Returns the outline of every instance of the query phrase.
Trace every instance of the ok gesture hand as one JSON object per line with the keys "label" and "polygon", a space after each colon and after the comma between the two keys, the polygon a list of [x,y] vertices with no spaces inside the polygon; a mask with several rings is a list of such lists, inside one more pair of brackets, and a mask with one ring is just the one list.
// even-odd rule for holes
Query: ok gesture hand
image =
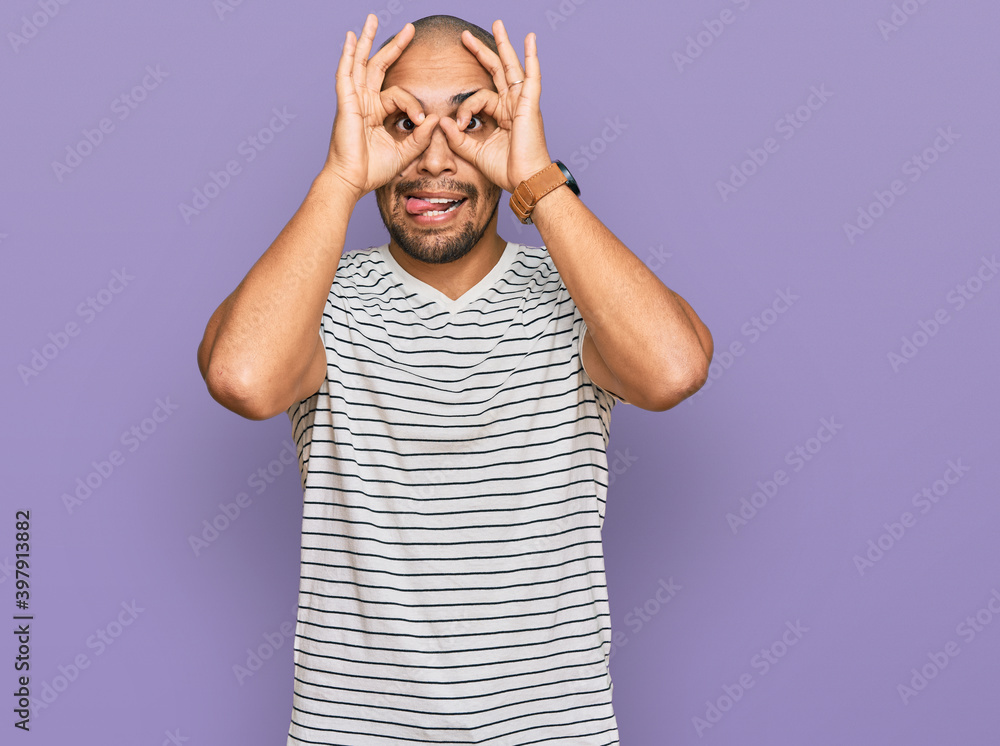
{"label": "ok gesture hand", "polygon": [[[352,31],[348,31],[336,75],[337,109],[325,171],[341,179],[358,198],[390,181],[427,147],[438,121],[437,115],[425,116],[420,105],[413,96],[394,86],[380,92],[387,69],[395,62],[414,36],[414,26],[408,23],[387,46],[368,59],[378,25],[377,16],[369,14],[358,40]],[[385,128],[385,119],[398,114],[406,117],[416,125],[404,138],[396,139]]]}
{"label": "ok gesture hand", "polygon": [[[453,151],[476,166],[488,179],[508,192],[513,192],[519,183],[552,163],[547,150],[539,104],[541,89],[541,77],[534,32],[525,38],[525,65],[523,69],[501,21],[497,20],[492,24],[499,56],[467,31],[462,32],[462,41],[493,78],[497,92],[482,89],[464,101],[453,119],[446,117],[439,121]],[[484,138],[472,137],[464,131],[472,117],[484,113],[497,122],[497,128]]]}

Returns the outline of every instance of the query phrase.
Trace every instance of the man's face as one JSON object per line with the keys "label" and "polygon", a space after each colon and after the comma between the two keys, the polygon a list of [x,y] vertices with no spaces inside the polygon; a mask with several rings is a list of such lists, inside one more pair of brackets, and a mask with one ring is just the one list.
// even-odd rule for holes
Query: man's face
{"label": "man's face", "polygon": [[[502,189],[487,180],[479,170],[451,150],[444,132],[439,127],[433,132],[430,145],[392,181],[376,190],[376,199],[381,216],[393,240],[410,256],[428,263],[451,262],[467,254],[491,228],[496,232],[494,218]],[[425,114],[454,117],[461,102],[470,94],[482,88],[495,90],[491,76],[457,38],[436,42],[432,40],[409,46],[387,72],[382,87],[397,86],[413,95],[421,104]],[[404,112],[397,112],[384,125],[395,138],[402,139],[415,127]],[[464,131],[471,136],[486,138],[496,127],[494,121],[483,115],[472,119]]]}

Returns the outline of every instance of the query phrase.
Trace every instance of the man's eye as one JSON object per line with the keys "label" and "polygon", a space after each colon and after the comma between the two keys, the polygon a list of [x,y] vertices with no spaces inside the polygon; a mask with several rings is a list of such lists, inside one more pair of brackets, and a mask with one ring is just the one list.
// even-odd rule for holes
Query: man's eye
{"label": "man's eye", "polygon": [[398,119],[396,123],[396,127],[405,131],[412,131],[415,127],[415,125],[409,117],[403,117]]}
{"label": "man's eye", "polygon": [[465,131],[474,131],[483,128],[485,125],[484,121],[477,116],[472,116],[470,120],[465,129]]}

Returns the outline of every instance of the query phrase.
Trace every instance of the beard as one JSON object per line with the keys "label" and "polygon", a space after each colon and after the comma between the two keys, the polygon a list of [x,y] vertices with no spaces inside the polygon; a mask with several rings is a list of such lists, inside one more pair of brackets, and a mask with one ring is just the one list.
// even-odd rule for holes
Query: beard
{"label": "beard", "polygon": [[[376,190],[376,200],[381,218],[393,241],[408,255],[423,262],[436,264],[452,262],[464,256],[479,242],[497,211],[501,189],[491,184],[483,195],[475,185],[449,179],[441,182],[422,180],[401,181],[392,187],[386,187]],[[405,194],[417,191],[439,189],[466,195],[466,203],[461,207],[474,217],[481,201],[494,204],[491,212],[477,225],[472,217],[456,230],[456,226],[410,230],[405,225],[405,208],[400,206],[401,199]]]}

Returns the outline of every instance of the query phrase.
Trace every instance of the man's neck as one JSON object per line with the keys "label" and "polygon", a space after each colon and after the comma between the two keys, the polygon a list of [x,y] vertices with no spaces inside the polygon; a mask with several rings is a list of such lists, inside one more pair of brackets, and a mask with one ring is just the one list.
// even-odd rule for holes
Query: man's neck
{"label": "man's neck", "polygon": [[479,282],[494,268],[502,255],[507,244],[495,231],[488,231],[466,255],[454,261],[441,264],[424,262],[414,258],[401,249],[394,241],[390,240],[389,249],[392,256],[405,271],[453,300],[458,299]]}

